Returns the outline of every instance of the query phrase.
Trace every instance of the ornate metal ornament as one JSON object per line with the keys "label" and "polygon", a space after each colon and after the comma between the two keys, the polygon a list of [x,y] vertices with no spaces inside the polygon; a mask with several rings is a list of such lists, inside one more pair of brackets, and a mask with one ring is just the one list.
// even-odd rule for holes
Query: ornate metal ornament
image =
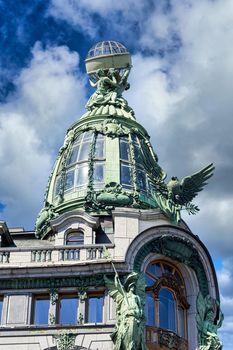
{"label": "ornate metal ornament", "polygon": [[75,341],[77,334],[69,333],[60,333],[60,334],[53,336],[56,341],[57,346],[57,350],[74,350],[75,345]]}
{"label": "ornate metal ornament", "polygon": [[57,302],[59,297],[58,291],[59,290],[55,288],[51,288],[50,291],[50,300],[52,305],[56,305]]}
{"label": "ornate metal ornament", "polygon": [[211,297],[210,295],[203,297],[202,293],[200,292],[197,299],[197,314],[196,318],[198,331],[199,335],[199,350],[222,350],[223,345],[219,338],[217,334],[217,330],[221,327],[224,317],[219,307],[219,302]]}

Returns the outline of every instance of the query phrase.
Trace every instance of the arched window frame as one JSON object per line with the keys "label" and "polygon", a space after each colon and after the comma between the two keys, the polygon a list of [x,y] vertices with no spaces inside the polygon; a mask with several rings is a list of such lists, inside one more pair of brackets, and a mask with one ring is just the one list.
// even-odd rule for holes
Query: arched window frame
{"label": "arched window frame", "polygon": [[[67,246],[71,246],[75,245],[80,246],[84,245],[84,231],[82,229],[79,229],[75,230],[70,230],[66,233],[65,238],[65,245]],[[74,244],[70,243],[72,244],[67,243],[69,242],[69,236],[75,236],[75,235],[83,238],[82,239],[82,240],[77,239],[76,242],[74,239]],[[70,242],[72,242],[71,240]]]}
{"label": "arched window frame", "polygon": [[[147,276],[154,279],[155,283],[153,285],[145,287],[147,293],[151,292],[154,298],[154,307],[155,327],[160,328],[159,311],[159,294],[162,288],[169,290],[173,294],[176,307],[175,313],[176,323],[176,331],[171,330],[183,338],[187,339],[187,319],[186,310],[190,307],[186,299],[186,293],[184,281],[182,276],[180,272],[177,267],[170,263],[164,260],[155,260],[148,264],[145,272]],[[161,269],[162,274],[156,278],[148,269],[152,264],[159,264]],[[165,273],[164,266],[170,266],[171,270],[171,273]],[[182,327],[180,318],[180,314],[182,310],[184,311],[183,318],[183,329]],[[179,283],[177,282],[179,278]]]}

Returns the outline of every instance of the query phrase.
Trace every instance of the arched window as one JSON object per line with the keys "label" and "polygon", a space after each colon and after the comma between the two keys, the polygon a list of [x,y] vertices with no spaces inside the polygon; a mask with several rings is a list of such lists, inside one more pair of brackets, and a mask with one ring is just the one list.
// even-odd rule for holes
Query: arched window
{"label": "arched window", "polygon": [[66,237],[66,245],[83,245],[84,243],[84,233],[81,231],[75,231],[68,233]]}
{"label": "arched window", "polygon": [[171,330],[175,332],[177,332],[177,324],[176,313],[177,307],[175,298],[173,292],[166,288],[161,288],[160,292],[159,293],[159,322],[160,328]]}
{"label": "arched window", "polygon": [[186,300],[185,293],[185,287],[183,279],[178,269],[171,264],[164,261],[157,261],[149,264],[146,270],[146,274],[145,281],[147,286],[146,289],[146,308],[145,306],[146,322],[147,326],[154,327],[174,332],[183,338],[187,338],[186,331],[186,311],[189,306]]}

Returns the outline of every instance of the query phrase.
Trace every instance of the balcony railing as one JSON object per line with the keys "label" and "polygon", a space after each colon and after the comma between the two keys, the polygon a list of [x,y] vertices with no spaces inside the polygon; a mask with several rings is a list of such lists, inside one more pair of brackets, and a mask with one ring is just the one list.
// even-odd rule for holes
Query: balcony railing
{"label": "balcony railing", "polygon": [[[31,249],[29,248],[22,248],[10,247],[8,250],[0,248],[0,267],[4,264],[21,266],[27,264],[40,264],[47,263],[45,264],[63,263],[61,264],[71,261],[76,261],[74,262],[83,261],[92,261],[97,260],[104,259],[103,254],[103,245],[97,245],[75,246],[71,246],[53,247],[48,249],[38,248]],[[106,244],[112,257],[114,257],[114,244]]]}
{"label": "balcony railing", "polygon": [[[175,333],[171,331],[155,327],[147,326],[146,329],[146,342],[148,345],[157,344],[163,349],[182,350],[188,350],[188,341],[179,336]],[[157,346],[156,349],[158,348]]]}
{"label": "balcony railing", "polygon": [[0,264],[3,263],[9,263],[10,256],[10,252],[8,251],[0,251]]}

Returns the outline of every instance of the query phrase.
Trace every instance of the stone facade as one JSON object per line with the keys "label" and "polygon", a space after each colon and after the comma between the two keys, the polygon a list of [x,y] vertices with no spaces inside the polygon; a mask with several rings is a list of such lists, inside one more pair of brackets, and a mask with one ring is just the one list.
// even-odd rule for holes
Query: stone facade
{"label": "stone facade", "polygon": [[[0,335],[0,349],[14,350],[21,349],[55,349],[57,342],[56,336],[64,334],[74,334],[76,348],[81,347],[94,350],[109,350],[114,348],[110,336],[113,330],[115,322],[115,314],[114,303],[107,294],[103,279],[103,274],[112,275],[113,271],[110,265],[103,256],[103,245],[95,244],[96,231],[99,224],[99,217],[90,215],[79,211],[73,211],[60,216],[52,221],[55,234],[48,240],[40,241],[34,238],[33,232],[6,230],[3,234],[11,236],[15,245],[0,248],[0,255],[9,257],[0,264],[1,276],[0,288],[3,301]],[[194,350],[198,348],[198,338],[196,322],[196,299],[199,291],[208,288],[208,293],[214,298],[218,298],[216,278],[210,256],[198,237],[192,234],[183,221],[178,228],[169,224],[169,220],[158,210],[144,210],[121,208],[116,208],[112,216],[114,230],[111,243],[105,243],[111,253],[116,267],[122,277],[139,266],[143,272],[151,261],[166,261],[178,268],[184,278],[186,291],[186,296],[189,306],[187,310],[187,340],[189,350]],[[98,324],[90,324],[85,321],[85,312],[87,297],[79,305],[78,313],[82,315],[83,320],[75,325],[66,326],[57,324],[57,301],[50,300],[49,316],[50,320],[46,326],[39,326],[33,323],[34,301],[38,295],[50,295],[55,287],[57,295],[64,295],[68,293],[80,295],[85,291],[86,293],[101,292],[104,298],[102,323]],[[191,247],[192,251],[197,251],[201,266],[204,272],[204,280],[198,280],[198,271],[191,267],[192,261],[188,261],[188,254],[183,263],[180,257],[185,255],[185,248],[187,244]],[[66,231],[81,229],[84,233],[84,244],[79,246],[66,246]],[[161,339],[165,340],[156,328],[147,327],[146,332],[149,349],[155,349]],[[172,255],[166,247],[161,245],[161,237],[166,238],[179,239],[186,244]],[[158,240],[158,252],[151,246]],[[154,249],[148,250],[148,244]],[[199,277],[203,278],[199,271]],[[146,247],[147,251],[142,250]]]}

